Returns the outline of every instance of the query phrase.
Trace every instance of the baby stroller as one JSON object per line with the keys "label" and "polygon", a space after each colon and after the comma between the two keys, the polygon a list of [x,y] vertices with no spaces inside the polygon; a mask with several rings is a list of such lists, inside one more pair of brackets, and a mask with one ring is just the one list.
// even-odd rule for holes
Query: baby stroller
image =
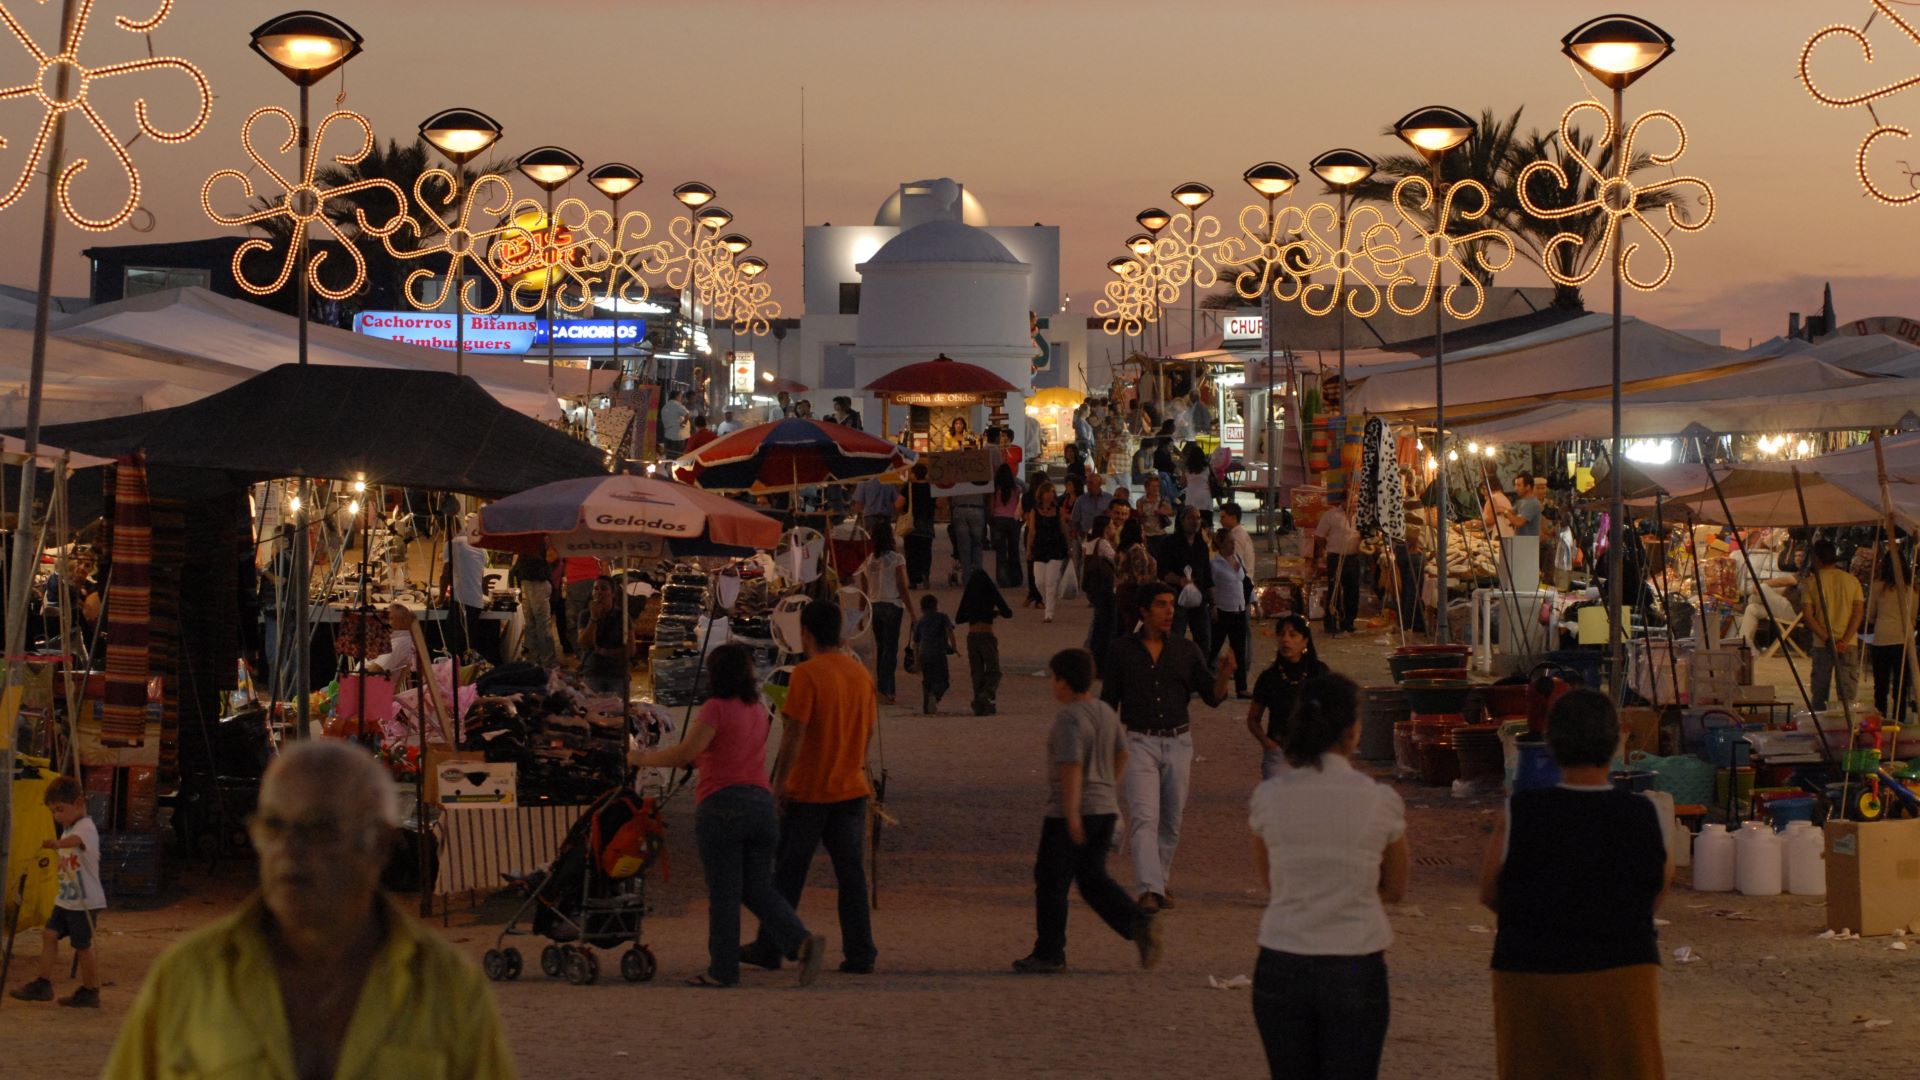
{"label": "baby stroller", "polygon": [[653,863],[663,855],[665,826],[654,798],[643,798],[624,786],[609,790],[590,805],[570,829],[548,869],[528,880],[529,894],[481,961],[484,973],[493,981],[517,979],[524,963],[519,949],[503,944],[508,936],[537,934],[550,940],[541,952],[540,969],[550,978],[564,977],[575,985],[590,985],[600,977],[596,948],[612,950],[631,943],[620,959],[620,972],[629,983],[652,980],[658,968],[653,952],[640,941],[645,905],[645,879]]}

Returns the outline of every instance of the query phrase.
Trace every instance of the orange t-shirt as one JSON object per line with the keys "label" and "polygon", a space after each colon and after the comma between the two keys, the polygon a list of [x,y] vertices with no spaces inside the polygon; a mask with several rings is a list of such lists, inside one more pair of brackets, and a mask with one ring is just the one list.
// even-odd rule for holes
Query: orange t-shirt
{"label": "orange t-shirt", "polygon": [[793,801],[811,803],[840,802],[872,794],[865,772],[868,745],[876,719],[876,699],[873,678],[855,657],[842,651],[819,655],[794,667],[782,713],[801,728],[800,741],[786,776],[786,795]]}

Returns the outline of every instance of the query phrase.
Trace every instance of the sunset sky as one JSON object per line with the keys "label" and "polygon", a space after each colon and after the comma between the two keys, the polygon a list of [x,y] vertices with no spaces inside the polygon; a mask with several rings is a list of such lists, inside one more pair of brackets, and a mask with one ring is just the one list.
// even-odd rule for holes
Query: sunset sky
{"label": "sunset sky", "polygon": [[[975,0],[965,5],[865,0],[742,0],[709,8],[606,0],[328,0],[323,7],[365,35],[366,52],[315,90],[316,119],[340,93],[383,136],[408,135],[429,112],[454,104],[487,110],[504,123],[503,155],[554,142],[595,163],[624,159],[648,174],[636,204],[664,219],[675,182],[708,181],[772,267],[779,298],[797,315],[801,222],[865,224],[898,181],[946,175],[966,183],[996,223],[1061,225],[1064,282],[1082,314],[1138,212],[1183,180],[1203,180],[1222,194],[1209,208],[1228,220],[1251,195],[1237,180],[1245,166],[1270,157],[1302,169],[1318,151],[1345,144],[1382,156],[1399,147],[1381,129],[1415,105],[1526,110],[1521,126],[1548,128],[1587,90],[1557,46],[1567,29],[1611,8],[1593,3],[1375,0],[1167,5],[1118,0]],[[1814,103],[1795,78],[1798,49],[1822,24],[1865,20],[1870,0],[1669,0],[1628,6],[1677,38],[1676,53],[1628,93],[1629,112],[1665,107],[1684,119],[1692,142],[1676,169],[1709,179],[1721,200],[1717,220],[1704,234],[1676,236],[1677,273],[1659,294],[1629,296],[1629,311],[1675,327],[1720,329],[1734,346],[1780,333],[1788,310],[1812,310],[1830,280],[1841,316],[1920,315],[1912,239],[1920,233],[1920,206],[1893,209],[1866,198],[1852,172],[1854,152],[1871,125],[1864,109],[1838,111]],[[210,129],[184,146],[136,143],[153,232],[61,233],[57,290],[85,292],[84,246],[220,235],[199,209],[199,184],[215,169],[244,165],[238,126],[253,107],[295,104],[294,88],[247,49],[248,30],[291,4],[181,0],[154,36],[156,51],[190,58],[212,79],[217,97]],[[1815,72],[1837,89],[1867,89],[1920,73],[1920,48],[1881,18],[1872,30],[1879,60],[1870,68],[1832,41]],[[0,282],[33,285],[39,190],[0,214]],[[91,66],[144,54],[139,39],[112,26],[112,16],[149,17],[155,0],[99,0],[80,61]],[[97,100],[122,135],[133,129],[129,90],[149,93],[157,123],[176,125],[189,98],[184,81],[155,76],[138,86],[101,84]],[[39,114],[26,99],[0,104],[0,192],[13,185]],[[53,38],[58,1],[3,0],[44,42]],[[35,70],[24,49],[0,40],[0,83],[31,82]],[[94,159],[100,206],[117,198],[103,149],[85,133],[73,149]],[[1920,88],[1879,104],[1882,121],[1920,125]],[[1891,142],[1876,158],[1884,187],[1905,188],[1900,159],[1920,160]],[[806,87],[806,213],[800,183],[800,87]],[[1503,283],[1537,284],[1537,272],[1513,271]]]}

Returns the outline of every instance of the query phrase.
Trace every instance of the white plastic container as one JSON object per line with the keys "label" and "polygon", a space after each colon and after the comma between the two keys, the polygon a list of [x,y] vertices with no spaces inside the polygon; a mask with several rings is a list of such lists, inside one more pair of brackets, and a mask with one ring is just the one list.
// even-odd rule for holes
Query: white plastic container
{"label": "white plastic container", "polygon": [[1816,896],[1825,895],[1824,848],[1824,837],[1821,831],[1805,820],[1789,822],[1783,836],[1786,890],[1793,895]]}
{"label": "white plastic container", "polygon": [[1675,803],[1670,792],[1648,791],[1641,793],[1655,804],[1657,818],[1662,824],[1668,853],[1677,867],[1687,865],[1690,852],[1689,836],[1679,826],[1675,817]]}
{"label": "white plastic container", "polygon": [[1695,839],[1692,852],[1693,870],[1692,881],[1694,890],[1700,892],[1729,892],[1735,886],[1735,839],[1722,824],[1705,824]]}
{"label": "white plastic container", "polygon": [[1771,826],[1757,821],[1748,821],[1735,837],[1735,877],[1737,889],[1743,896],[1778,896],[1783,890],[1784,860],[1784,843]]}

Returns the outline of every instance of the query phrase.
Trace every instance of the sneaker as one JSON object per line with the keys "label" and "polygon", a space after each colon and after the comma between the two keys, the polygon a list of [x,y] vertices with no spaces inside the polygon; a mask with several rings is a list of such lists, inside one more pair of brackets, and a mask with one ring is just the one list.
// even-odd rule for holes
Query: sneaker
{"label": "sneaker", "polygon": [[1067,969],[1064,960],[1053,960],[1041,958],[1031,954],[1013,961],[1012,967],[1015,972],[1021,974],[1055,974],[1062,973]]}
{"label": "sneaker", "polygon": [[800,965],[798,984],[802,987],[808,987],[816,981],[820,973],[828,940],[822,935],[811,935],[802,944],[795,958]]}
{"label": "sneaker", "polygon": [[741,963],[771,971],[777,971],[781,969],[783,961],[775,950],[762,948],[755,942],[740,946],[739,959]]}
{"label": "sneaker", "polygon": [[59,998],[56,1003],[60,1006],[86,1008],[100,1008],[99,992],[97,988],[79,987],[71,995]]}
{"label": "sneaker", "polygon": [[11,991],[9,996],[22,1001],[39,1002],[50,1001],[54,999],[53,986],[49,981],[43,978],[37,978],[32,981]]}
{"label": "sneaker", "polygon": [[857,963],[847,959],[839,965],[838,971],[845,974],[864,975],[874,974],[875,969],[874,962]]}
{"label": "sneaker", "polygon": [[1149,970],[1155,967],[1161,959],[1164,951],[1162,924],[1156,916],[1144,914],[1136,921],[1132,937],[1139,951],[1141,967]]}

